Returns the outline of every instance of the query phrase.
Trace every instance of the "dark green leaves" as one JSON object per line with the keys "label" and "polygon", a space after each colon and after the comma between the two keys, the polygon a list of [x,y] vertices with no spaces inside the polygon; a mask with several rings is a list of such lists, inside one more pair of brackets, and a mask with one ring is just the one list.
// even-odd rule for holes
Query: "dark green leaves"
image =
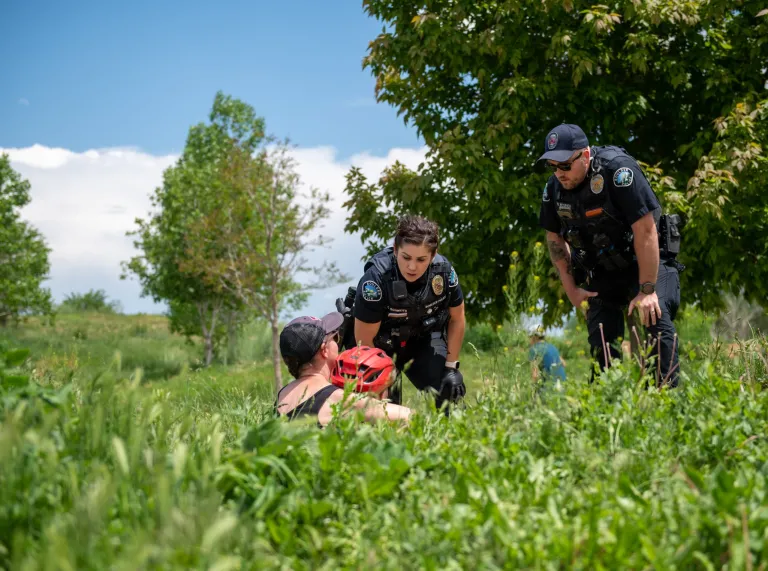
{"label": "dark green leaves", "polygon": [[[534,242],[544,239],[538,223],[539,202],[546,174],[534,166],[547,131],[561,121],[581,124],[593,144],[622,144],[638,160],[661,169],[678,196],[661,193],[664,207],[673,211],[687,208],[678,199],[699,167],[700,156],[717,150],[713,122],[743,101],[754,105],[764,92],[768,49],[766,21],[754,2],[671,0],[650,3],[623,0],[610,4],[533,0],[507,1],[438,0],[421,5],[405,0],[368,0],[364,9],[385,24],[385,30],[372,41],[363,65],[375,76],[377,100],[394,107],[423,137],[430,150],[425,164],[416,174],[394,169],[373,185],[356,174],[348,183],[352,211],[347,231],[361,230],[371,249],[390,238],[392,215],[411,210],[438,220],[444,240],[440,250],[454,262],[461,277],[474,286],[467,298],[468,309],[475,318],[500,321],[508,310],[502,291],[511,252],[517,251],[527,260]],[[683,275],[684,301],[697,300],[712,306],[708,291],[716,292],[741,283],[762,292],[758,280],[737,280],[731,270],[747,262],[749,256],[727,258],[724,240],[715,260],[697,247],[712,247],[703,230],[684,235],[684,262],[695,271]],[[552,270],[545,295],[548,323],[564,315],[555,302],[562,295],[556,274]],[[765,242],[762,199],[748,220],[755,233],[738,229],[752,240]],[[701,227],[724,235],[737,229],[708,216]],[[741,184],[762,181],[756,170],[732,171]],[[758,131],[751,140],[765,149],[768,140]],[[736,188],[733,204],[749,204]],[[698,216],[698,203],[690,208],[691,216]]]}

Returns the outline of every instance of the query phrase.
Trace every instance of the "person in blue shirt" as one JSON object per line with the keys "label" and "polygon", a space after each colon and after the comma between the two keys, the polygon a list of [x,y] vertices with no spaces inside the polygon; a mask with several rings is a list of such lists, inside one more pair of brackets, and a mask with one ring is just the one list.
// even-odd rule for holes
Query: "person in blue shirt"
{"label": "person in blue shirt", "polygon": [[530,344],[529,359],[532,363],[532,374],[534,380],[539,380],[539,375],[543,384],[554,384],[558,381],[562,383],[566,381],[565,362],[561,357],[556,347],[550,343],[546,342],[544,333],[542,327],[533,327],[529,332]]}

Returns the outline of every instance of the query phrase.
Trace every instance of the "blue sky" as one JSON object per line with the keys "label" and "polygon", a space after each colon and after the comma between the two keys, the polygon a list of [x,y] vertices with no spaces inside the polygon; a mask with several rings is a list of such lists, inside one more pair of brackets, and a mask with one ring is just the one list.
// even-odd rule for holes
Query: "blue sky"
{"label": "blue sky", "polygon": [[6,22],[0,42],[4,70],[0,90],[0,146],[22,147],[38,143],[81,151],[96,147],[135,146],[154,154],[179,152],[189,126],[203,118],[217,89],[248,101],[267,121],[268,130],[301,146],[332,145],[345,157],[365,149],[380,154],[393,147],[419,145],[414,129],[406,127],[390,106],[374,104],[374,77],[360,66],[370,40],[374,39],[383,26],[365,14],[360,1],[323,2],[302,0],[240,2],[160,1],[109,2],[97,1],[51,2],[10,0],[4,4],[2,20]]}
{"label": "blue sky", "polygon": [[[360,65],[369,44],[383,27],[364,13],[361,1],[201,2],[134,1],[124,2],[10,0],[0,4],[2,76],[0,83],[0,148],[10,155],[13,166],[32,183],[32,202],[24,215],[42,231],[53,250],[50,286],[57,300],[72,291],[102,288],[122,302],[127,312],[158,310],[159,306],[139,297],[138,285],[119,281],[119,261],[130,256],[130,240],[124,236],[135,217],[147,215],[150,193],[160,183],[162,172],[182,149],[189,126],[205,119],[218,89],[250,103],[267,122],[267,131],[296,143],[302,178],[306,183],[332,192],[334,209],[340,206],[344,172],[354,163],[374,177],[396,158],[415,168],[423,155],[422,143],[390,106],[374,103],[374,77]],[[335,260],[350,274],[360,274],[362,249],[357,238],[343,235],[343,215],[337,213],[328,231],[336,240],[333,250],[317,255]],[[338,291],[314,293],[307,312],[321,313]]]}

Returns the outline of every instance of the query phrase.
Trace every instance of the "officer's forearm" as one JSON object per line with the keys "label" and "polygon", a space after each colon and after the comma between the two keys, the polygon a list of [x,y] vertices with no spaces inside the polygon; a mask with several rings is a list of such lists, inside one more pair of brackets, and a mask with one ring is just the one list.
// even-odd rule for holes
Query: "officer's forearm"
{"label": "officer's forearm", "polygon": [[567,294],[575,289],[576,285],[572,273],[571,255],[568,245],[562,237],[557,234],[548,231],[546,236],[551,260],[558,272],[564,289]]}
{"label": "officer's forearm", "polygon": [[374,347],[374,340],[379,330],[381,324],[380,322],[371,324],[363,322],[358,319],[355,319],[354,328],[354,334],[356,342],[363,346]]}
{"label": "officer's forearm", "polygon": [[459,355],[463,342],[466,326],[466,321],[463,311],[457,315],[452,315],[447,327],[447,347],[448,349],[447,362],[459,361]]}
{"label": "officer's forearm", "polygon": [[658,242],[658,237],[655,224],[650,214],[647,214],[648,219],[645,217],[633,225],[634,243],[634,248],[638,262],[639,272],[639,283],[651,282],[656,283],[660,258]]}

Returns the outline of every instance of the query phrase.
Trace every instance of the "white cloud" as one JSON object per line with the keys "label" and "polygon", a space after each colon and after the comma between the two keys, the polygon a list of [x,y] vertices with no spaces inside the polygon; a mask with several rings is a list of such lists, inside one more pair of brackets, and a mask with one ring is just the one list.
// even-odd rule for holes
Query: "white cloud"
{"label": "white cloud", "polygon": [[[32,203],[24,209],[23,215],[42,232],[51,248],[51,279],[48,284],[57,300],[74,291],[86,291],[92,288],[106,290],[110,297],[121,301],[126,312],[162,311],[165,307],[140,296],[140,288],[135,280],[123,281],[119,279],[121,263],[136,253],[127,231],[135,229],[134,218],[147,216],[151,208],[149,196],[162,180],[162,171],[176,160],[176,155],[154,156],[132,148],[114,148],[91,150],[80,153],[64,149],[35,145],[27,148],[0,150],[10,156],[12,166],[31,182]],[[341,161],[333,147],[297,148],[292,153],[297,162],[297,170],[303,184],[329,192],[331,214],[321,230],[323,235],[334,238],[329,247],[313,253],[319,263],[325,260],[335,261],[342,271],[354,277],[348,285],[356,284],[362,269],[363,247],[358,236],[343,233],[347,213],[343,211],[345,176],[351,165],[358,166],[369,179],[377,180],[384,168],[397,160],[414,169],[425,157],[425,149],[392,149],[385,157],[362,153]],[[344,296],[346,284],[314,292],[302,313],[320,314],[332,310],[335,298]]]}
{"label": "white cloud", "polygon": [[135,281],[119,280],[121,262],[129,259],[135,251],[126,232],[133,229],[135,217],[145,217],[151,208],[149,195],[161,181],[163,170],[175,161],[175,156],[152,156],[133,149],[114,148],[94,150],[78,153],[65,149],[35,145],[27,148],[1,150],[9,155],[13,167],[30,181],[32,201],[23,211],[23,216],[42,232],[51,248],[51,279],[48,284],[57,300],[74,291],[86,291],[90,289],[105,289],[112,298],[120,300],[127,311],[161,311],[163,307],[146,298],[140,298],[140,288]]}
{"label": "white cloud", "polygon": [[354,155],[346,160],[337,160],[335,148],[329,147],[316,147],[294,150],[293,155],[297,162],[297,171],[303,184],[307,187],[315,187],[329,193],[330,199],[328,206],[331,213],[318,233],[334,239],[328,247],[316,250],[310,259],[320,262],[325,260],[334,261],[342,272],[353,277],[348,283],[313,292],[308,305],[303,311],[315,315],[333,311],[335,299],[344,296],[348,286],[356,285],[362,271],[363,263],[361,259],[366,252],[358,233],[347,235],[344,231],[347,214],[342,205],[349,198],[344,192],[346,182],[345,176],[352,165],[359,167],[370,182],[376,181],[387,166],[399,161],[413,170],[424,160],[426,149],[413,149],[401,148],[391,149],[386,156],[373,156],[366,152]]}
{"label": "white cloud", "polygon": [[21,105],[25,106],[29,106],[30,104],[29,100],[25,98],[21,98],[18,100],[18,104]]}
{"label": "white cloud", "polygon": [[38,169],[52,169],[60,167],[64,165],[71,159],[78,155],[66,149],[45,147],[37,144],[30,147],[19,149],[5,149],[4,152],[7,152],[14,163]]}

